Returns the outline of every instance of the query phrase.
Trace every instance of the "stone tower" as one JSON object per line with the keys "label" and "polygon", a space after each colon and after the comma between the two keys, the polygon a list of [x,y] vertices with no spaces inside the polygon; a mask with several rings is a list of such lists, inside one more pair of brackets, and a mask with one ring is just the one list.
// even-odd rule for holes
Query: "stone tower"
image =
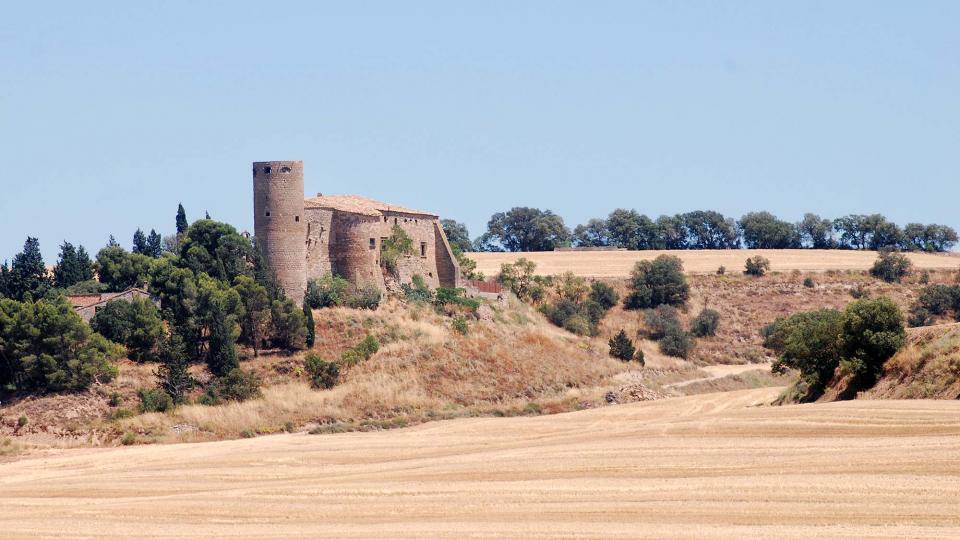
{"label": "stone tower", "polygon": [[307,231],[304,213],[304,186],[302,161],[253,162],[254,206],[254,221],[255,237],[268,265],[273,271],[288,297],[299,303],[303,300],[306,287],[306,245]]}

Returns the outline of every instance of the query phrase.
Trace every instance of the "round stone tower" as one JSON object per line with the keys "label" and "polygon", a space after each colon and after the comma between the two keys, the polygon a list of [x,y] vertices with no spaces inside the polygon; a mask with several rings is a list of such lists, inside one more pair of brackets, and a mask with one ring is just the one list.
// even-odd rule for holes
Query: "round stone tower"
{"label": "round stone tower", "polygon": [[304,215],[304,186],[302,161],[253,162],[254,208],[254,222],[255,236],[266,262],[275,274],[287,297],[301,304],[306,290],[306,244],[307,230]]}

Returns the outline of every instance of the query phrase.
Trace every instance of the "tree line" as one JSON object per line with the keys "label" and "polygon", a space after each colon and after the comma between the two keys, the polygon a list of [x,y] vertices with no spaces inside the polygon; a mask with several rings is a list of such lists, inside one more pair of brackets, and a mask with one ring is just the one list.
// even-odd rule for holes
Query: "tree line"
{"label": "tree line", "polygon": [[486,232],[471,241],[466,225],[452,220],[444,220],[443,225],[451,244],[460,251],[549,251],[564,247],[610,247],[634,250],[733,249],[833,249],[872,250],[891,249],[905,251],[943,252],[951,250],[958,241],[958,233],[948,225],[911,223],[902,227],[880,214],[853,214],[834,219],[828,219],[812,213],[805,214],[800,222],[785,221],[766,211],[749,212],[737,220],[714,211],[699,210],[670,216],[665,214],[654,219],[635,210],[617,209],[604,218],[594,218],[571,229],[566,226],[562,217],[548,210],[524,207],[518,207],[494,214],[488,222]]}

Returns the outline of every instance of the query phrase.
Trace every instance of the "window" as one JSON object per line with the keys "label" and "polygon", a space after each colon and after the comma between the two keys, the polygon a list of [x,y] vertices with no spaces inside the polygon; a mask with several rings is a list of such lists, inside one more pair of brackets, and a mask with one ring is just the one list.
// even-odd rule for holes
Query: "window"
{"label": "window", "polygon": [[290,167],[285,166],[281,168],[281,173],[290,173],[291,171]]}
{"label": "window", "polygon": [[264,167],[264,173],[267,174],[271,174],[272,169],[270,168],[272,167],[266,166],[268,167]]}
{"label": "window", "polygon": [[394,225],[397,225],[398,223],[398,218],[395,217],[394,220]]}
{"label": "window", "polygon": [[300,216],[295,216],[295,222],[299,223],[300,221]]}
{"label": "window", "polygon": [[420,256],[424,258],[427,256],[427,243],[423,242],[421,242],[420,247]]}
{"label": "window", "polygon": [[271,212],[269,210],[265,212],[265,217],[269,217],[271,216]]}
{"label": "window", "polygon": [[373,250],[376,249],[376,239],[374,238],[370,238],[369,241],[369,249]]}

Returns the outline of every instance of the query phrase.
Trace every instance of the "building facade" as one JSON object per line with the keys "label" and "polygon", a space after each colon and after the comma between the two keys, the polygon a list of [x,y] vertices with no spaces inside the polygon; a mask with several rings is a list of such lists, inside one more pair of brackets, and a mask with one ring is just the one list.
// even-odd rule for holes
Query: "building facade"
{"label": "building facade", "polygon": [[381,266],[382,243],[390,236],[394,226],[400,227],[413,241],[414,254],[400,257],[397,263],[397,280],[406,284],[416,275],[420,275],[430,287],[459,287],[461,283],[459,267],[436,214],[397,206],[354,195],[304,197],[303,164],[299,161],[273,161],[253,163],[255,235],[262,253],[289,297],[301,302],[308,281],[328,274],[341,276],[355,285],[385,287],[385,274]]}

